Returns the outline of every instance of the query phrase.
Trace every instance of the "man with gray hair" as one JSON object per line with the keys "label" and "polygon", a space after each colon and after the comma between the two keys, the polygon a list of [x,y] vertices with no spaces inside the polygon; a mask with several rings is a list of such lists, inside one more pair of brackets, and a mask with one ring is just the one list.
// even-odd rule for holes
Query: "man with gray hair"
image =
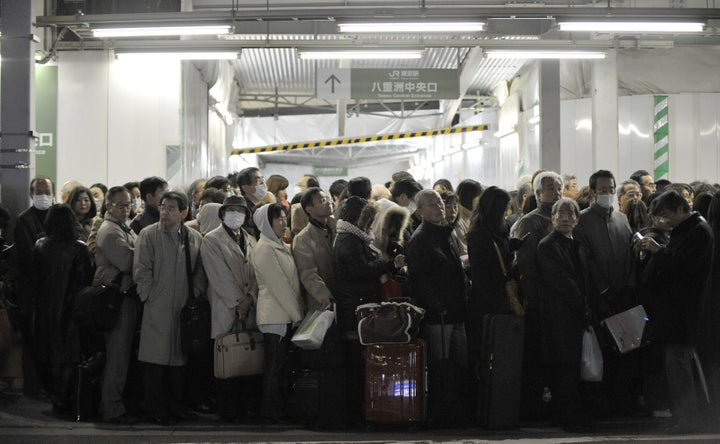
{"label": "man with gray hair", "polygon": [[538,207],[518,220],[510,236],[524,239],[516,254],[517,262],[521,275],[521,292],[525,313],[524,375],[523,390],[523,404],[532,405],[533,390],[547,386],[547,382],[544,378],[544,344],[541,338],[543,330],[538,289],[541,279],[536,260],[538,242],[552,231],[551,212],[554,203],[562,197],[563,183],[562,178],[557,172],[545,171],[538,174],[533,181],[533,187],[538,203]]}
{"label": "man with gray hair", "polygon": [[[436,364],[447,360],[461,374],[467,370],[467,343],[464,324],[466,311],[467,281],[460,258],[460,250],[456,239],[453,235],[453,227],[445,222],[445,206],[439,194],[435,190],[423,189],[416,194],[417,213],[423,220],[408,243],[406,258],[412,292],[418,304],[426,310],[422,334],[428,346],[429,378],[441,382],[431,386],[429,413],[429,421],[437,425],[445,424],[449,419],[453,421],[459,420],[457,413],[465,410],[459,405],[464,385],[462,378],[449,378]],[[448,418],[448,411],[454,412],[454,418]]]}
{"label": "man with gray hair", "polygon": [[563,191],[563,197],[566,198],[574,199],[577,197],[578,191],[577,176],[574,174],[564,174],[563,177],[564,186]]}

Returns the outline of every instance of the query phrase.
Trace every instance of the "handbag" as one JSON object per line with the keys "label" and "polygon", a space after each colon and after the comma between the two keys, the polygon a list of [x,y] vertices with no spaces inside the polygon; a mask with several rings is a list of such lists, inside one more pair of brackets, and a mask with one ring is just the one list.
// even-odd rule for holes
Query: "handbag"
{"label": "handbag", "polygon": [[581,364],[581,380],[591,382],[600,382],[603,378],[603,356],[594,330],[591,325],[583,333]]}
{"label": "handbag", "polygon": [[380,343],[408,343],[419,333],[420,323],[425,313],[424,309],[406,302],[384,302],[380,304],[373,303],[360,305],[356,309],[356,315],[359,319],[358,326],[358,334],[360,342],[364,345]]}
{"label": "handbag", "polygon": [[505,284],[506,293],[510,307],[515,314],[519,316],[524,316],[525,314],[524,308],[521,302],[520,289],[519,283],[517,279],[509,276],[501,253],[499,247],[495,241],[492,241],[497,254],[502,272],[506,280],[506,286]]}
{"label": "handbag", "polygon": [[184,238],[186,271],[189,296],[187,302],[181,311],[180,322],[181,346],[184,351],[189,353],[196,354],[206,351],[210,342],[211,334],[211,309],[209,303],[204,297],[194,297],[194,289],[189,244],[189,238],[186,227]]}
{"label": "handbag", "polygon": [[98,331],[111,331],[116,324],[122,305],[126,293],[120,291],[120,283],[124,274],[120,273],[110,284],[104,284],[84,287],[76,295],[73,304],[72,318],[76,325],[83,329]]}
{"label": "handbag", "polygon": [[258,375],[264,373],[264,361],[265,351],[263,334],[258,331],[249,331],[244,329],[242,323],[236,319],[229,333],[218,335],[214,342],[214,378],[225,379],[244,376]]}
{"label": "handbag", "polygon": [[646,311],[641,304],[630,309],[604,319],[601,324],[609,333],[613,339],[618,351],[622,354],[624,354],[641,347],[649,342],[647,336],[647,331],[646,327],[649,320]]}
{"label": "handbag", "polygon": [[327,331],[336,319],[335,310],[335,304],[312,312],[307,314],[293,336],[291,342],[298,347],[305,350],[317,350],[321,348]]}

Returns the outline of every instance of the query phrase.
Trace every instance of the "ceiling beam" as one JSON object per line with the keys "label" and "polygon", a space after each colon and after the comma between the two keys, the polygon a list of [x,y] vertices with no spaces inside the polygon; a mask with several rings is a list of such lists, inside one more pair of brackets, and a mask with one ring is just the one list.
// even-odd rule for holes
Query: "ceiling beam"
{"label": "ceiling beam", "polygon": [[410,19],[426,20],[445,19],[481,19],[491,17],[550,17],[565,19],[597,19],[611,14],[615,19],[628,19],[632,18],[650,20],[662,18],[685,19],[697,19],[720,18],[720,9],[712,8],[652,8],[648,7],[626,8],[606,8],[605,3],[599,2],[593,5],[577,5],[569,3],[565,6],[540,6],[524,7],[488,6],[481,5],[453,7],[449,5],[435,8],[421,8],[416,5],[404,7],[392,7],[362,6],[319,8],[315,6],[306,7],[301,5],[281,8],[243,7],[241,3],[231,10],[215,11],[108,14],[76,15],[68,16],[37,16],[37,26],[85,26],[89,24],[119,24],[126,23],[141,24],[145,23],[168,24],[208,22],[280,21],[293,21],[302,20],[335,22],[347,19]]}

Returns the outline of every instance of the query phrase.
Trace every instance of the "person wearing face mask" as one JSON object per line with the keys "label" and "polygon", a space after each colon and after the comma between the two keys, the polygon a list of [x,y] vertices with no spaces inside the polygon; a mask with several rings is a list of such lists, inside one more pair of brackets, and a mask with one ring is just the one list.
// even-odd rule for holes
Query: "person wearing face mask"
{"label": "person wearing face mask", "polygon": [[42,396],[43,391],[49,393],[49,387],[42,387],[40,374],[42,370],[36,363],[34,342],[35,338],[32,314],[35,306],[32,288],[32,279],[34,267],[32,252],[37,240],[45,235],[44,222],[49,209],[54,202],[54,183],[49,177],[37,176],[31,180],[29,195],[33,205],[19,214],[15,225],[14,236],[18,273],[16,281],[16,293],[19,315],[18,329],[22,334],[23,393],[28,396],[35,397]]}
{"label": "person wearing face mask", "polygon": [[255,208],[262,203],[275,203],[276,199],[272,194],[268,193],[268,189],[261,171],[255,167],[249,167],[240,171],[237,175],[237,182],[242,195],[246,200],[252,214]]}
{"label": "person wearing face mask", "polygon": [[[632,231],[626,215],[614,209],[612,204],[615,200],[616,184],[613,174],[606,170],[598,170],[589,177],[589,191],[593,204],[581,212],[575,232],[576,238],[590,254],[592,258],[592,271],[597,288],[594,293],[599,296],[589,302],[601,320],[613,314],[621,312],[637,305],[634,280],[634,256],[632,246]],[[603,403],[608,403],[613,411],[627,411],[635,405],[635,399],[639,394],[634,380],[637,363],[633,354],[618,357],[608,353],[603,391],[600,395]]]}
{"label": "person wearing face mask", "polygon": [[[250,213],[245,199],[237,195],[226,198],[217,211],[222,224],[205,235],[201,248],[201,257],[208,279],[207,295],[211,306],[211,338],[230,332],[236,320],[242,323],[254,322],[254,308],[258,289],[254,271],[249,262],[250,255],[256,245],[255,238],[242,228]],[[240,397],[227,395],[243,393],[243,380],[225,380],[215,379],[215,390],[220,414],[223,420],[230,421],[237,419],[241,412]]]}

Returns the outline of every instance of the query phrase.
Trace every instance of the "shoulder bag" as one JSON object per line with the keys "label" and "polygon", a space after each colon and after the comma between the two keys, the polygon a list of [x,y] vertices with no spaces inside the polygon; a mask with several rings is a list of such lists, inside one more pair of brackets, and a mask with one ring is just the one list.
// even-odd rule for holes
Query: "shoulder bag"
{"label": "shoulder bag", "polygon": [[495,241],[493,241],[493,245],[497,254],[502,273],[506,280],[505,288],[508,301],[513,312],[517,315],[524,316],[524,308],[521,302],[519,281],[517,279],[509,276],[501,253],[499,247]]}
{"label": "shoulder bag", "polygon": [[119,273],[117,277],[109,284],[104,284],[84,287],[76,294],[73,305],[72,319],[80,328],[98,331],[107,331],[112,330],[116,323],[120,312],[125,293],[120,291],[120,283],[123,277],[123,273]]}
{"label": "shoulder bag", "polygon": [[184,234],[184,239],[186,270],[188,289],[188,300],[181,312],[180,326],[181,334],[181,343],[182,349],[186,352],[194,354],[201,353],[207,350],[210,343],[211,333],[211,311],[209,303],[204,297],[195,297],[194,292],[193,275],[190,256],[189,236],[187,232],[187,228],[183,228]]}

